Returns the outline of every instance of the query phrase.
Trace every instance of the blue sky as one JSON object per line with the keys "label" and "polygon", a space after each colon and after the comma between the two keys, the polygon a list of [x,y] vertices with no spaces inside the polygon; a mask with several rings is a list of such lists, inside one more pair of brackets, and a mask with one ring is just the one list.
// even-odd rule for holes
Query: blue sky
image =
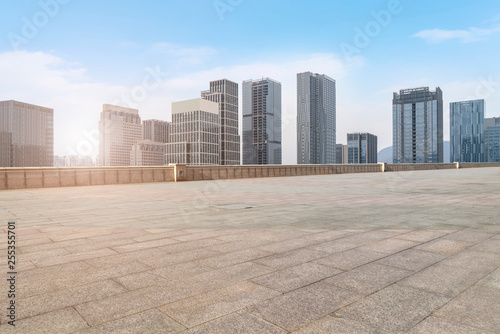
{"label": "blue sky", "polygon": [[55,154],[97,154],[97,127],[102,104],[113,103],[138,108],[142,119],[154,118],[170,120],[170,104],[174,101],[198,97],[200,90],[207,89],[209,81],[225,77],[238,82],[247,79],[270,77],[281,82],[283,87],[283,163],[295,163],[296,72],[309,71],[326,74],[337,80],[337,143],[346,143],[346,132],[371,132],[379,137],[379,150],[392,144],[391,93],[400,89],[424,86],[442,87],[445,105],[445,141],[448,137],[449,101],[485,98],[487,117],[500,116],[500,1],[443,1],[411,0],[369,1],[270,1],[248,0],[148,1],[139,3],[130,1],[57,0],[17,1],[0,0],[0,100],[14,99],[55,108]]}

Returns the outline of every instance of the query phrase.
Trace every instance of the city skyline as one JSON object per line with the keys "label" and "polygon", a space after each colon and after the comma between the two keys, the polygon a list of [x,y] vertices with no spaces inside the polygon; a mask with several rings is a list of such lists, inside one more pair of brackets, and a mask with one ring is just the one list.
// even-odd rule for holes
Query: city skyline
{"label": "city skyline", "polygon": [[[378,135],[380,149],[392,145],[391,93],[402,88],[426,86],[443,88],[444,140],[449,140],[449,102],[484,98],[487,106],[485,118],[500,115],[500,75],[495,56],[499,47],[500,3],[485,0],[481,6],[464,1],[444,2],[379,1],[352,4],[324,3],[319,6],[312,6],[306,2],[295,2],[294,6],[278,1],[271,3],[243,1],[218,11],[213,1],[201,2],[195,7],[180,3],[144,4],[109,2],[101,5],[103,10],[95,13],[93,2],[58,1],[50,10],[37,3],[5,3],[4,8],[9,15],[0,22],[0,30],[4,37],[0,42],[0,75],[10,79],[0,85],[1,100],[16,100],[54,108],[54,154],[62,156],[77,154],[97,156],[99,111],[103,103],[116,104],[140,110],[142,119],[170,120],[170,102],[193,98],[211,81],[226,78],[238,83],[251,77],[271,77],[283,83],[283,163],[296,163],[296,74],[306,71],[324,73],[337,80],[337,143],[343,143],[348,132],[369,132]],[[330,18],[314,25],[296,25],[304,15]],[[256,19],[274,22],[266,35],[264,28],[248,25]],[[97,28],[87,25],[90,19],[104,23]],[[287,15],[278,19],[275,14],[286,11]],[[426,4],[433,4],[433,10],[428,12]],[[252,39],[258,33],[262,38]]]}

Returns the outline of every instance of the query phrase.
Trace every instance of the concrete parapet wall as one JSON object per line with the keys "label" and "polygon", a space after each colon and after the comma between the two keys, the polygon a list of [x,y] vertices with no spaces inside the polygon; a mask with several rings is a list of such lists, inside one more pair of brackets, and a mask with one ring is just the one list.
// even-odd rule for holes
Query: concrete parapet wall
{"label": "concrete parapet wall", "polygon": [[171,166],[161,166],[157,167],[73,167],[63,168],[43,167],[37,168],[33,167],[25,168],[0,168],[0,190],[13,189],[38,188],[59,187],[84,186],[114,184],[142,183],[153,182],[169,182],[174,181],[174,168]]}
{"label": "concrete parapet wall", "polygon": [[500,167],[500,162],[498,163],[460,163],[460,168],[472,168],[489,167]]}
{"label": "concrete parapet wall", "polygon": [[381,168],[380,164],[366,164],[364,165],[254,165],[232,166],[187,166],[186,181],[205,180],[230,179],[247,178],[276,177],[292,176],[315,175],[331,174],[352,173],[364,173],[381,172]]}
{"label": "concrete parapet wall", "polygon": [[274,177],[334,174],[390,172],[444,169],[490,167],[500,167],[500,163],[452,163],[430,164],[394,164],[378,163],[380,164],[338,165],[261,165],[215,166],[192,166],[178,165],[147,167],[81,167],[55,168],[51,167],[29,168],[0,168],[0,190],[34,188],[82,186],[116,184],[186,181]]}
{"label": "concrete parapet wall", "polygon": [[423,163],[424,164],[386,164],[385,172],[411,171],[422,170],[427,170],[448,169],[453,169],[457,168],[455,163],[431,163],[427,164]]}

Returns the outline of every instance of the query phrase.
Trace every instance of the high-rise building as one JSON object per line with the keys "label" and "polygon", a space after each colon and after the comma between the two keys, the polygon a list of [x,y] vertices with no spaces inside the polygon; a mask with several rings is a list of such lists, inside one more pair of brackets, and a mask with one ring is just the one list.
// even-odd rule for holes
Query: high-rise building
{"label": "high-rise building", "polygon": [[95,164],[91,156],[70,155],[63,157],[64,161],[63,167],[84,167],[95,166]]}
{"label": "high-rise building", "polygon": [[494,117],[490,118],[485,118],[484,121],[484,129],[486,129],[491,126],[500,125],[500,117]]}
{"label": "high-rise building", "polygon": [[53,109],[48,108],[12,100],[0,101],[0,167],[38,167],[53,166],[54,135],[53,124]]}
{"label": "high-rise building", "polygon": [[334,163],[339,164],[347,164],[348,162],[348,146],[346,145],[340,144],[336,144],[336,154],[335,156],[336,162]]}
{"label": "high-rise building", "polygon": [[238,84],[227,79],[220,79],[222,80],[211,81],[209,85],[209,90],[201,91],[201,98],[218,103],[219,107],[220,134],[219,151],[219,159],[220,165],[240,165],[240,142],[238,118]]}
{"label": "high-rise building", "polygon": [[491,118],[485,118],[484,121],[485,137],[485,160],[488,162],[500,162],[500,117],[495,117]]}
{"label": "high-rise building", "polygon": [[187,100],[172,103],[172,119],[170,139],[166,146],[166,164],[173,163],[195,165],[219,165],[219,104],[200,98],[196,99]]}
{"label": "high-rise building", "polygon": [[297,164],[331,164],[335,163],[336,126],[336,84],[335,80],[323,74],[314,74],[310,72],[297,73]]}
{"label": "high-rise building", "polygon": [[282,158],[281,133],[281,83],[269,78],[263,78],[258,80],[249,80],[243,81],[242,103],[243,115],[243,164],[281,164]]}
{"label": "high-rise building", "polygon": [[485,157],[484,152],[484,99],[467,101],[455,102],[450,103],[450,162],[484,162]]}
{"label": "high-rise building", "polygon": [[435,92],[431,92],[428,87],[420,87],[422,88],[405,89],[393,94],[393,163],[443,163],[443,101],[441,88],[437,87]]}
{"label": "high-rise building", "polygon": [[130,166],[130,155],[133,144],[142,137],[142,132],[141,119],[137,110],[108,104],[104,104],[99,124],[99,162],[100,166]]}
{"label": "high-rise building", "polygon": [[57,155],[54,155],[53,162],[53,167],[65,167],[66,165],[66,159],[67,158],[63,157]]}
{"label": "high-rise building", "polygon": [[169,138],[169,134],[170,122],[153,119],[149,120],[142,120],[142,139],[160,143],[167,143]]}
{"label": "high-rise building", "polygon": [[348,158],[348,164],[358,164],[377,163],[377,136],[369,133],[353,133],[347,134]]}
{"label": "high-rise building", "polygon": [[165,143],[142,139],[144,140],[139,140],[131,146],[132,148],[130,154],[130,166],[160,166],[165,165]]}

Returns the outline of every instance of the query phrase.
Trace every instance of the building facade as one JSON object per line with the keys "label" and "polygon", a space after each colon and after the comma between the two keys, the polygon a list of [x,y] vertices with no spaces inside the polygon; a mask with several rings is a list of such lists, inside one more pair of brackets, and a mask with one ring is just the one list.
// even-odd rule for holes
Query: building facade
{"label": "building facade", "polygon": [[64,167],[86,167],[95,166],[95,162],[93,160],[91,156],[70,155],[63,157],[64,159]]}
{"label": "building facade", "polygon": [[142,140],[138,141],[132,145],[132,148],[130,154],[130,166],[160,166],[165,165],[165,143],[148,140]]}
{"label": "building facade", "polygon": [[151,120],[142,120],[142,139],[160,143],[167,143],[169,138],[170,128],[170,122],[153,119]]}
{"label": "building facade", "polygon": [[53,109],[12,100],[0,101],[0,167],[40,167],[53,166],[54,137],[53,120]]}
{"label": "building facade", "polygon": [[377,136],[369,133],[353,133],[347,134],[348,158],[348,164],[358,164],[377,163]]}
{"label": "building facade", "polygon": [[485,162],[484,141],[484,99],[467,101],[455,102],[450,103],[450,162]]}
{"label": "building facade", "polygon": [[393,94],[393,163],[443,163],[443,101],[441,88],[437,87],[435,92],[431,92],[428,87],[420,87],[422,88],[405,89]]}
{"label": "building facade", "polygon": [[130,154],[133,144],[142,137],[142,130],[141,119],[137,110],[108,104],[104,104],[99,124],[99,166],[130,166]]}
{"label": "building facade", "polygon": [[336,155],[335,153],[336,164],[347,164],[348,162],[348,146],[346,145],[340,144],[336,144]]}
{"label": "building facade", "polygon": [[243,115],[243,164],[281,164],[282,160],[282,151],[281,140],[282,136],[281,121],[281,83],[269,78],[263,78],[259,80],[249,80],[243,81],[242,103]]}
{"label": "building facade", "polygon": [[494,117],[490,118],[485,118],[484,121],[484,128],[486,129],[491,126],[500,125],[500,117]]}
{"label": "building facade", "polygon": [[53,167],[65,167],[66,165],[66,157],[62,157],[57,155],[55,155],[53,159]]}
{"label": "building facade", "polygon": [[336,82],[331,78],[323,74],[306,72],[297,74],[297,164],[332,164],[336,162],[335,157],[336,151],[335,147],[336,141]]}
{"label": "building facade", "polygon": [[240,165],[240,147],[239,124],[238,101],[238,84],[227,79],[220,79],[222,80],[211,81],[209,85],[209,90],[201,91],[201,98],[218,103],[219,107],[220,136],[219,149],[219,159],[220,165]]}
{"label": "building facade", "polygon": [[484,121],[485,137],[484,135],[485,141],[485,160],[488,162],[500,162],[500,117],[496,117],[492,118],[485,118]]}
{"label": "building facade", "polygon": [[219,165],[219,133],[220,125],[218,104],[201,98],[176,102],[172,102],[172,119],[170,139],[166,146],[166,163],[186,164],[191,165]]}

